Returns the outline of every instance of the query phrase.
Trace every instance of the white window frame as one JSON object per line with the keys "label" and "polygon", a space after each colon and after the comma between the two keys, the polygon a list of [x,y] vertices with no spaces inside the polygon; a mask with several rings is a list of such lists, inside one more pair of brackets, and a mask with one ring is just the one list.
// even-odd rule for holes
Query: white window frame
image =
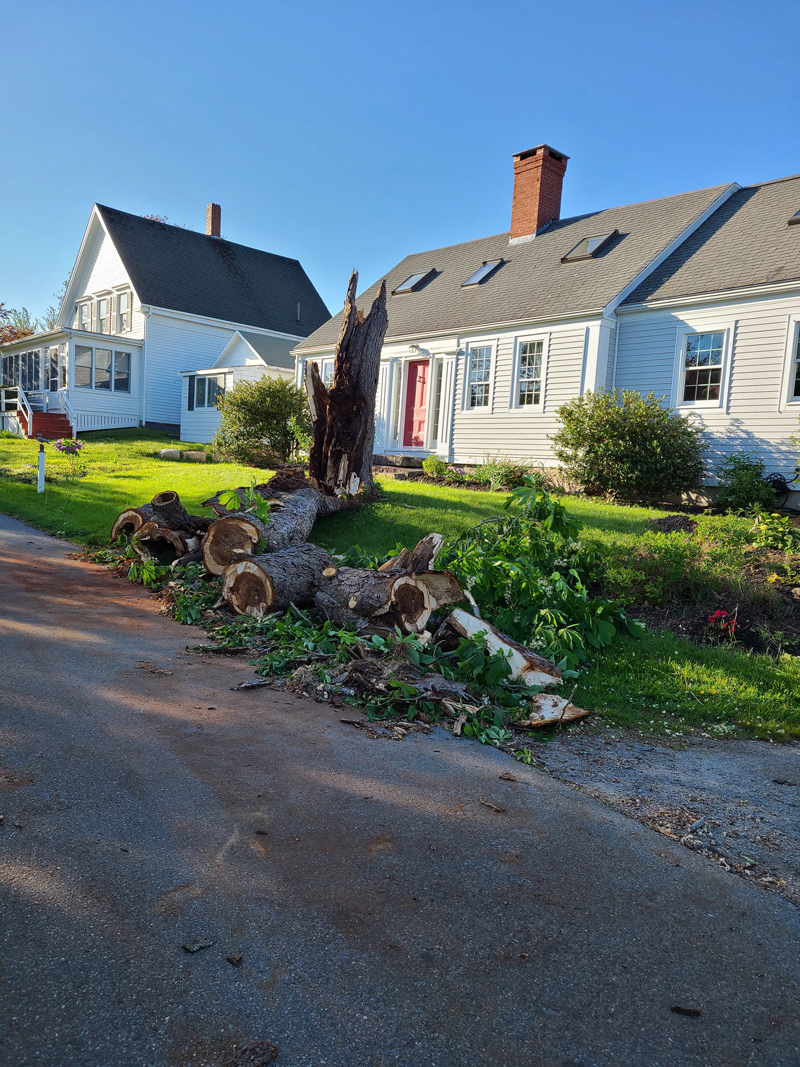
{"label": "white window frame", "polygon": [[[194,411],[218,410],[215,404],[207,404],[208,388],[207,386],[208,380],[217,380],[221,378],[222,382],[221,388],[223,393],[227,392],[227,374],[218,373],[197,374],[195,377],[195,392]],[[202,405],[199,404],[197,398],[197,385],[200,380],[204,380],[206,384],[204,391],[204,400]]]}
{"label": "white window frame", "polygon": [[[496,338],[490,340],[479,339],[465,342],[461,403],[461,413],[473,416],[483,416],[492,414],[494,406],[495,381],[497,370],[497,354],[499,346]],[[489,347],[491,354],[488,381],[489,386],[487,404],[477,407],[471,407],[469,403],[470,393],[470,362],[473,350]]]}
{"label": "white window frame", "polygon": [[[683,326],[677,331],[677,335],[672,396],[672,406],[679,410],[692,410],[710,412],[721,412],[727,410],[730,375],[731,352],[736,323],[729,321],[724,322],[704,323]],[[685,352],[688,337],[694,335],[720,333],[723,337],[723,343],[720,385],[720,394],[718,399],[695,401],[683,401],[685,381]]]}
{"label": "white window frame", "polygon": [[[118,334],[129,332],[132,328],[132,294],[130,290],[126,289],[119,291],[116,295],[114,310],[114,328],[113,333]],[[127,318],[127,325],[123,327],[120,318],[120,299],[124,297],[127,298],[127,308],[124,314]]]}
{"label": "white window frame", "polygon": [[[320,359],[320,377],[327,390],[332,387],[334,381],[335,361],[334,357]],[[329,369],[330,371],[330,382],[326,381],[326,374]]]}
{"label": "white window frame", "polygon": [[788,405],[794,407],[800,404],[800,396],[793,396],[795,379],[800,355],[800,312],[789,315],[788,319],[784,365],[778,409],[781,413]]}
{"label": "white window frame", "polygon": [[[111,294],[102,294],[97,297],[95,302],[96,306],[96,321],[97,329],[95,332],[105,335],[110,335],[112,332],[111,328],[112,324],[112,301]],[[104,299],[107,304],[106,318],[108,325],[108,329],[102,330],[102,319],[100,311],[100,304]]]}
{"label": "white window frame", "polygon": [[[85,332],[91,332],[92,326],[92,300],[88,300],[77,301],[77,328]],[[84,308],[87,313],[85,326],[81,325],[81,312]]]}
{"label": "white window frame", "polygon": [[[117,392],[122,396],[133,396],[134,356],[133,350],[116,349],[112,346],[108,346],[104,344],[90,345],[76,344],[75,348],[80,347],[89,349],[91,353],[90,370],[90,385],[85,386],[75,383],[75,372],[77,351],[73,351],[73,370],[72,377],[74,389],[84,390],[106,394],[113,394]],[[99,347],[102,351],[111,351],[110,376],[109,388],[98,388],[95,382],[96,358],[96,351]],[[115,390],[115,378],[116,358],[117,354],[127,354],[129,358],[129,369],[128,374],[129,390]]]}
{"label": "white window frame", "polygon": [[[540,332],[520,334],[514,338],[513,360],[509,401],[509,410],[513,413],[532,415],[540,415],[544,413],[546,405],[546,396],[547,374],[549,359],[550,332]],[[539,405],[520,405],[519,400],[519,392],[521,356],[521,345],[532,342],[542,342],[541,402]]]}

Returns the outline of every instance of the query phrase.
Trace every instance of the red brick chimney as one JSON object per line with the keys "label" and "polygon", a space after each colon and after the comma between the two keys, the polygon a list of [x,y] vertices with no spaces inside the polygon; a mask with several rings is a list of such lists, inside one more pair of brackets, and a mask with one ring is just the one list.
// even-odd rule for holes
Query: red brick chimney
{"label": "red brick chimney", "polygon": [[568,158],[545,143],[529,150],[514,155],[514,182],[510,239],[533,236],[550,222],[560,217],[562,186]]}
{"label": "red brick chimney", "polygon": [[207,205],[206,226],[206,234],[212,236],[217,237],[221,237],[221,207],[217,204],[211,203]]}

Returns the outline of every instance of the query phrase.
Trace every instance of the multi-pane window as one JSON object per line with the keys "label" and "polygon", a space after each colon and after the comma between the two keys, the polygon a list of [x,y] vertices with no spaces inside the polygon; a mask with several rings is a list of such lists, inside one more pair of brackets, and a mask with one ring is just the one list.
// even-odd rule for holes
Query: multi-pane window
{"label": "multi-pane window", "polygon": [[189,384],[189,401],[188,406],[189,410],[212,408],[216,406],[217,402],[225,392],[224,376],[202,376],[198,375],[190,377]]}
{"label": "multi-pane window", "polygon": [[80,388],[92,388],[92,374],[93,350],[90,346],[75,345],[75,360],[74,383],[75,387]]}
{"label": "multi-pane window", "polygon": [[518,388],[518,406],[524,406],[541,405],[542,392],[543,340],[520,343],[519,353]]}
{"label": "multi-pane window", "polygon": [[468,382],[468,395],[467,404],[470,409],[484,408],[489,407],[491,361],[492,351],[491,346],[472,348],[469,353]]}
{"label": "multi-pane window", "polygon": [[116,315],[117,321],[116,332],[121,333],[126,332],[130,327],[130,293],[126,292],[118,293]]}
{"label": "multi-pane window", "polygon": [[97,300],[97,331],[100,333],[109,333],[109,300],[106,296]]}
{"label": "multi-pane window", "polygon": [[795,351],[794,373],[793,388],[793,398],[800,398],[800,329],[798,329]]}
{"label": "multi-pane window", "polygon": [[83,303],[78,305],[77,318],[77,325],[79,329],[89,331],[91,327],[90,319],[91,313],[91,308],[89,303]]}
{"label": "multi-pane window", "polygon": [[322,368],[322,380],[326,388],[329,388],[333,386],[334,378],[334,360],[323,361]]}
{"label": "multi-pane window", "polygon": [[683,366],[684,370],[683,403],[690,403],[720,400],[724,341],[724,332],[690,334],[686,336]]}
{"label": "multi-pane window", "polygon": [[112,351],[96,347],[95,352],[94,379],[94,388],[110,390],[111,386]]}
{"label": "multi-pane window", "polygon": [[443,361],[440,359],[435,361],[433,373],[433,399],[431,433],[431,443],[435,448],[438,443],[438,431],[440,418],[442,394],[443,370]]}
{"label": "multi-pane window", "polygon": [[0,384],[7,386],[19,386],[25,391],[35,392],[41,390],[41,353],[37,350],[3,356],[0,366]]}
{"label": "multi-pane window", "polygon": [[119,392],[130,392],[131,365],[131,353],[79,345],[75,345],[74,386],[80,388],[91,388]]}
{"label": "multi-pane window", "polygon": [[131,352],[114,351],[114,383],[113,388],[115,392],[130,392],[130,380]]}

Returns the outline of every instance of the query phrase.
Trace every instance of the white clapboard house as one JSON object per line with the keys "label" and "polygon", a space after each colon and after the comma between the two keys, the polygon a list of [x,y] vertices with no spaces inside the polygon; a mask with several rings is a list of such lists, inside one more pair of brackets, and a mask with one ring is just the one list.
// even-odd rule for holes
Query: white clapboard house
{"label": "white clapboard house", "polygon": [[[800,390],[800,175],[744,188],[734,183],[564,219],[560,218],[561,188],[568,158],[545,144],[515,156],[511,232],[410,255],[387,273],[389,325],[383,350],[377,406],[376,451],[395,456],[438,455],[450,462],[473,463],[496,454],[555,466],[550,437],[557,429],[557,407],[580,393],[617,387],[652,392],[685,415],[699,419],[709,434],[708,479],[713,484],[714,461],[735,450],[755,449],[771,469],[791,476],[798,456],[790,437],[799,430]],[[329,377],[340,320],[337,315],[296,346],[298,381],[306,360],[314,359]],[[378,288],[372,285],[358,298],[366,307]]]}
{"label": "white clapboard house", "polygon": [[95,430],[145,426],[179,432],[185,440],[206,442],[212,439],[220,417],[215,402],[220,392],[240,379],[261,376],[294,377],[293,347],[329,317],[329,312],[298,261],[227,241],[220,236],[220,208],[209,204],[205,234],[95,204],[92,211],[54,330],[0,345],[0,417],[6,428],[27,436],[59,437]]}

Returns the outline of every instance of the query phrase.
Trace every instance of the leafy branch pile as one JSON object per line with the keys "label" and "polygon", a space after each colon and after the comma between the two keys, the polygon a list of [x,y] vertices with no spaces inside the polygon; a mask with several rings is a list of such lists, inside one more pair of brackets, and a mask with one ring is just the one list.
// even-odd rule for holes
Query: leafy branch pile
{"label": "leafy branch pile", "polygon": [[[480,635],[444,641],[440,633],[405,634],[398,628],[368,634],[313,618],[295,607],[259,619],[246,616],[235,618],[219,608],[220,583],[195,562],[163,566],[153,560],[141,561],[130,545],[120,541],[115,548],[95,554],[94,559],[126,569],[127,577],[161,591],[178,622],[203,625],[222,649],[251,649],[258,675],[270,678],[297,676],[309,692],[362,708],[371,720],[395,718],[433,722],[447,716],[456,720],[462,733],[511,750],[518,748],[512,728],[526,722],[531,713],[531,698],[546,687],[526,685],[513,678],[508,658],[501,652],[492,652]],[[508,497],[505,515],[485,521],[444,547],[439,560],[461,583],[485,618],[511,637],[557,662],[564,678],[577,678],[577,669],[591,651],[609,644],[621,632],[641,634],[641,626],[630,620],[619,605],[591,596],[589,588],[596,562],[593,548],[579,539],[582,524],[568,515],[563,505],[529,479]],[[356,547],[337,559],[345,566],[376,567],[401,553],[400,547],[383,559],[369,558]],[[433,617],[429,626],[435,632],[443,619]]]}

